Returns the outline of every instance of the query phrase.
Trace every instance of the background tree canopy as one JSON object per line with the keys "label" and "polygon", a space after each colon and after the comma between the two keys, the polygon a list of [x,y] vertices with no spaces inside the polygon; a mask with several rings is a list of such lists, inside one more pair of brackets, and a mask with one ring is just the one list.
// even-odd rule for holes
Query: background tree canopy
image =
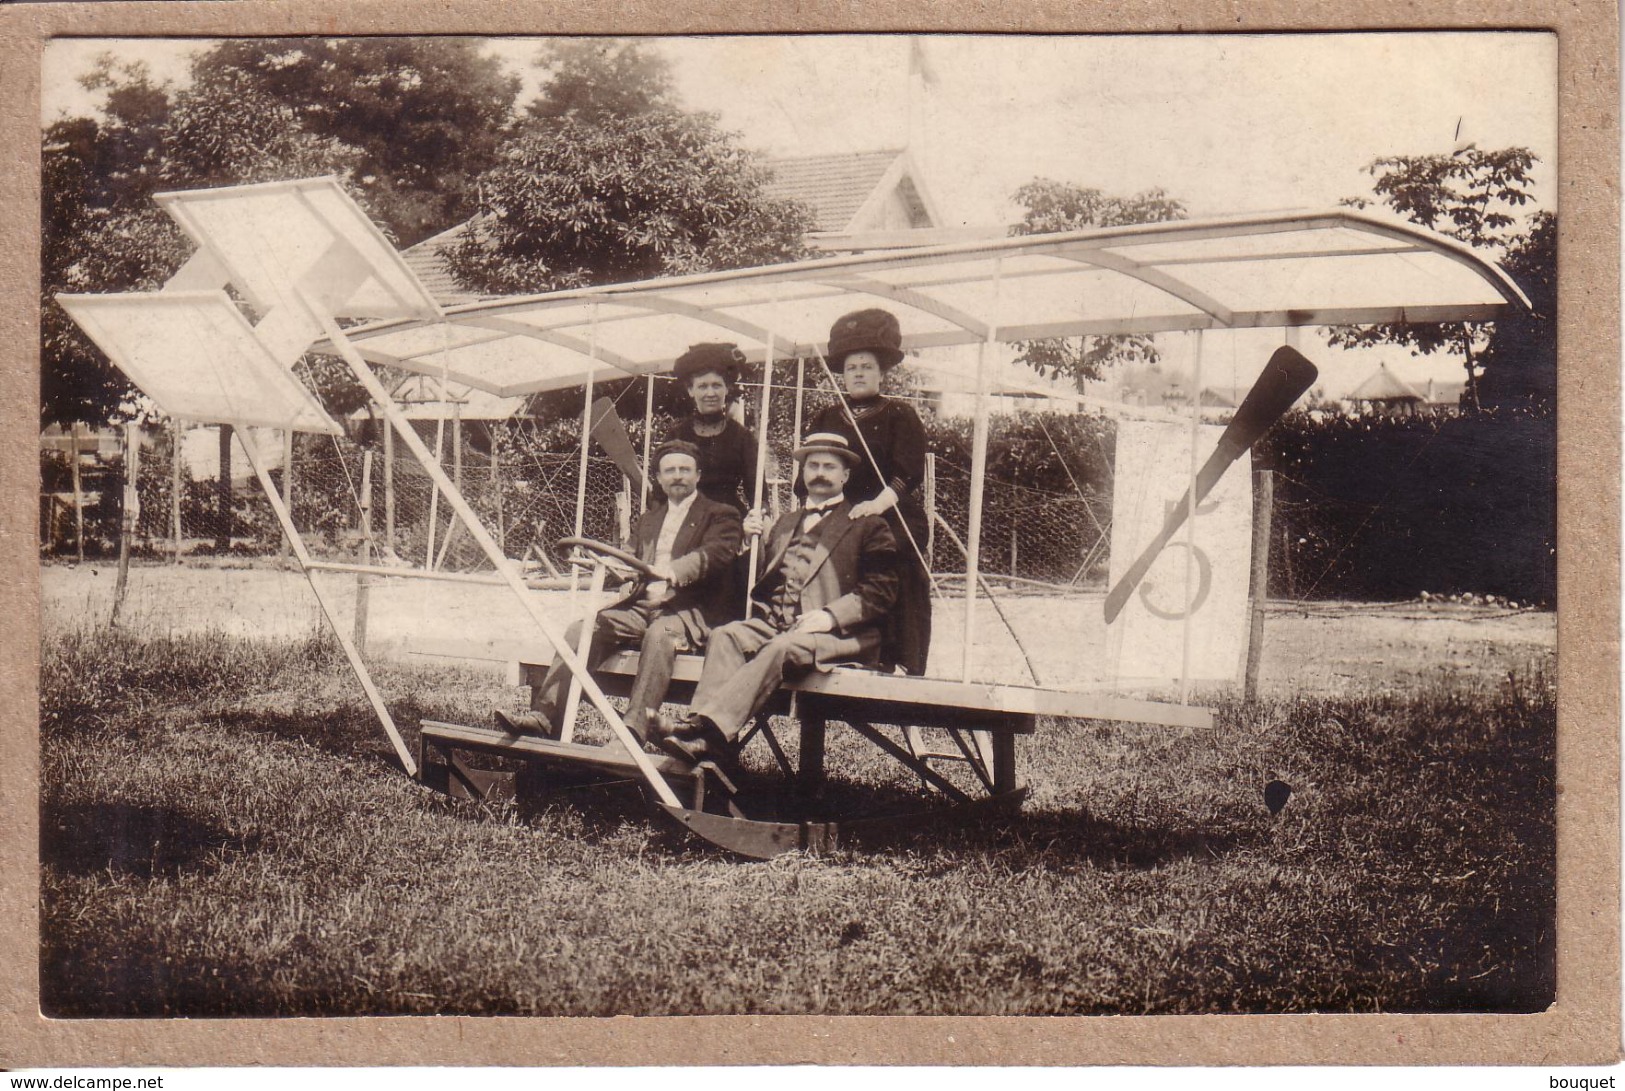
{"label": "background tree canopy", "polygon": [[[111,292],[157,289],[192,249],[151,198],[155,192],[332,174],[402,248],[481,213],[472,234],[491,249],[453,255],[456,271],[486,291],[528,291],[649,275],[733,267],[801,256],[806,210],[762,195],[763,170],[710,116],[680,111],[666,62],[642,43],[599,39],[549,43],[538,54],[542,91],[529,105],[517,101],[521,82],[471,40],[448,38],[297,39],[224,41],[195,56],[184,88],[157,81],[145,67],[104,59],[84,82],[106,96],[95,116],[63,118],[46,129],[43,148],[42,423],[104,423],[117,414],[133,389],[54,303],[57,292]],[[321,392],[337,412],[351,392],[340,384]]]}
{"label": "background tree canopy", "polygon": [[[1013,199],[1025,209],[1022,221],[1012,227],[1013,236],[1176,220],[1188,217],[1184,203],[1158,187],[1127,198],[1108,195],[1099,190],[1038,177],[1016,191]],[[1047,377],[1070,379],[1080,391],[1086,381],[1102,379],[1108,366],[1120,363],[1154,364],[1161,358],[1153,337],[1142,335],[1044,339],[1022,343],[1019,359]]]}
{"label": "background tree canopy", "polygon": [[469,289],[486,294],[533,292],[779,262],[804,256],[802,237],[812,222],[804,207],[765,196],[766,172],[709,118],[664,109],[630,116],[606,116],[590,122],[571,116],[538,122],[504,146],[500,164],[482,178],[481,213],[447,257],[454,274]]}
{"label": "background tree canopy", "polygon": [[588,38],[544,44],[535,62],[548,80],[480,183],[480,213],[446,257],[453,273],[466,289],[484,294],[533,292],[779,262],[806,256],[803,237],[812,225],[809,209],[765,195],[765,168],[708,114],[680,110],[668,62],[640,42]]}
{"label": "background tree canopy", "polygon": [[[1397,156],[1377,159],[1368,166],[1376,199],[1407,219],[1462,241],[1505,267],[1529,298],[1533,312],[1515,314],[1495,323],[1391,324],[1330,328],[1331,344],[1349,347],[1395,344],[1425,355],[1444,350],[1461,355],[1467,375],[1466,406],[1471,409],[1551,403],[1556,394],[1556,218],[1549,212],[1521,213],[1532,200],[1532,170],[1537,158],[1526,148],[1516,147],[1487,151],[1468,144],[1447,155]],[[1365,208],[1371,201],[1356,197],[1344,203]]]}

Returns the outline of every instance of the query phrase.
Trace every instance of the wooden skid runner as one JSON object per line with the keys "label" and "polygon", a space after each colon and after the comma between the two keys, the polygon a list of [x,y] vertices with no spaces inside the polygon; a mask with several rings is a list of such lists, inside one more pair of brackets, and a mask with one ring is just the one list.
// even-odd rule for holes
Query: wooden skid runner
{"label": "wooden skid runner", "polygon": [[[614,779],[641,780],[641,772],[632,757],[616,743],[587,745],[506,732],[499,729],[425,720],[420,722],[419,759],[422,780],[430,786],[458,796],[487,800],[513,794],[513,775],[469,767],[457,757],[455,751],[472,751],[520,759],[554,767],[588,771]],[[704,807],[708,782],[719,788],[725,801],[737,790],[727,776],[710,761],[694,766],[671,757],[643,755],[668,783],[686,790],[695,810]],[[446,761],[437,761],[432,751],[438,751]]]}
{"label": "wooden skid runner", "polygon": [[[433,744],[442,748],[453,747],[537,760],[553,764],[588,768],[607,773],[634,778],[638,777],[638,766],[617,743],[603,746],[568,743],[533,736],[510,734],[499,729],[455,724],[427,720],[421,722],[421,738],[424,745]],[[649,756],[649,760],[663,776],[689,778],[695,776],[695,767],[669,757]]]}
{"label": "wooden skid runner", "polygon": [[832,852],[841,846],[843,840],[884,833],[902,833],[912,829],[934,828],[951,821],[972,821],[988,814],[1018,811],[1028,791],[1020,787],[1003,794],[951,807],[935,807],[922,811],[892,816],[837,821],[789,822],[760,821],[663,806],[669,816],[687,830],[729,852],[751,859],[768,859],[798,849],[814,854]]}

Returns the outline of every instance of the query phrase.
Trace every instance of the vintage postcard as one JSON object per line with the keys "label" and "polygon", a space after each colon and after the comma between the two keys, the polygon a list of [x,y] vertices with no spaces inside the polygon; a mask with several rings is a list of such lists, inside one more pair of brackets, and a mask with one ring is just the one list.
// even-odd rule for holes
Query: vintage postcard
{"label": "vintage postcard", "polygon": [[784,20],[765,10],[698,21],[478,5],[308,5],[36,5],[3,11],[9,145],[23,150],[6,175],[7,590],[20,623],[7,636],[4,1064],[915,1064],[1609,1063],[1618,1040],[1618,269],[1616,12],[1603,4],[1483,22],[1368,4],[1330,20],[1201,4],[1172,17],[1093,17],[1035,6],[1017,34],[947,11]]}

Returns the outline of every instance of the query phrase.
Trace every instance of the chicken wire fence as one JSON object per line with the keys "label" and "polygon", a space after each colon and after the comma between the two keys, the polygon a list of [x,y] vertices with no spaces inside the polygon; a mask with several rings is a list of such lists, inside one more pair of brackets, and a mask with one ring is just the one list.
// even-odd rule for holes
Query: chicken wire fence
{"label": "chicken wire fence", "polygon": [[[298,434],[278,451],[260,435],[256,444],[310,554],[323,560],[373,560],[454,573],[490,569],[490,561],[455,512],[452,503],[403,443],[363,445],[343,437]],[[433,423],[419,434],[431,452],[438,450],[440,466],[507,556],[544,564],[558,559],[557,538],[578,534],[613,542],[622,541],[636,512],[634,496],[619,469],[606,457],[587,458],[585,490],[581,490],[579,456],[545,450],[501,431],[467,426],[439,434]],[[219,487],[217,461],[200,480],[190,465],[173,466],[173,441],[160,432],[145,452],[139,474],[141,509],[135,528],[135,549],[154,554],[201,556],[222,553],[265,555],[286,550],[280,523],[257,481],[238,477],[227,492]]]}
{"label": "chicken wire fence", "polygon": [[[396,441],[386,465],[384,444],[363,445],[345,437],[297,434],[290,443],[270,432],[250,437],[313,556],[358,561],[369,551],[373,558],[452,572],[490,568],[487,559],[422,466]],[[614,543],[624,542],[641,509],[637,495],[614,461],[595,452],[586,459],[583,489],[579,452],[550,450],[522,428],[461,427],[455,444],[448,428],[438,439],[433,422],[419,434],[507,556],[545,565],[564,561],[556,540],[576,533]],[[219,486],[218,426],[148,428],[144,433],[138,468],[138,509],[131,544],[137,556],[269,555],[287,551],[280,525],[239,446],[230,457],[231,488]],[[1042,490],[991,478],[984,483],[981,564],[984,575],[1068,586],[1102,578],[1110,501]],[[931,534],[917,545],[950,589],[963,577],[969,530],[970,475],[968,466],[934,456],[922,499],[933,514]],[[104,555],[116,549],[123,496],[124,456],[114,456],[84,475],[81,501],[90,553]],[[794,421],[775,414],[767,445],[763,505],[770,517],[795,505],[793,478]],[[47,552],[66,553],[75,550],[73,521],[59,513],[41,522],[41,542]],[[802,416],[809,419],[822,405],[809,397]],[[632,440],[641,447],[640,424],[631,421]]]}
{"label": "chicken wire fence", "polygon": [[[1349,597],[1376,600],[1477,590],[1536,604],[1555,596],[1530,574],[1555,546],[1507,547],[1509,527],[1543,527],[1549,520],[1551,474],[1543,463],[1527,468],[1498,461],[1487,474],[1480,442],[1446,446],[1427,433],[1393,457],[1397,468],[1349,477],[1275,453],[1276,474],[1269,562],[1271,596],[1291,600]],[[445,572],[486,571],[488,559],[402,442],[362,444],[346,437],[255,432],[253,439],[306,544],[318,559],[399,564]],[[557,539],[576,534],[622,544],[642,505],[618,467],[593,445],[581,474],[579,419],[547,422],[417,422],[417,432],[507,555],[548,576],[566,567]],[[1098,466],[1076,478],[990,471],[984,479],[979,570],[986,581],[1010,591],[1098,591],[1107,579],[1111,513],[1110,440],[1064,436],[1053,421],[1039,437],[1063,463]],[[166,424],[143,431],[131,549],[137,557],[175,558],[286,553],[280,526],[239,448],[231,457],[231,488],[219,486],[219,427],[175,428]],[[46,556],[110,556],[119,550],[126,456],[106,451],[82,459],[75,491],[65,456],[42,454],[40,542]],[[932,529],[919,545],[941,595],[962,593],[972,480],[964,445],[945,431],[922,491]],[[797,415],[793,390],[775,391],[770,417],[763,500],[770,517],[796,504],[792,482],[796,436],[833,397],[823,391],[807,391]],[[625,412],[633,447],[643,450],[643,421]],[[674,421],[656,417],[655,436],[664,435]]]}
{"label": "chicken wire fence", "polygon": [[[1018,587],[1038,583],[1049,588],[1080,588],[1087,585],[1098,586],[1105,581],[1110,521],[1110,499],[1054,492],[992,478],[984,480],[978,569],[983,577]],[[928,502],[933,524],[928,546],[931,570],[947,578],[941,582],[949,586],[962,586],[969,536],[971,477],[969,467],[936,457]]]}

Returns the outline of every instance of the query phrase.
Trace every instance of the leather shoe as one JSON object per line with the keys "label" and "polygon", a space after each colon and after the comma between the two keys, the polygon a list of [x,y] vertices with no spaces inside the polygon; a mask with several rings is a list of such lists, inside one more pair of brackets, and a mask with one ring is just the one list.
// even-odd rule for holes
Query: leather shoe
{"label": "leather shoe", "polygon": [[556,737],[557,732],[550,720],[544,714],[534,711],[509,712],[498,708],[493,715],[498,726],[510,734],[530,734],[548,738]]}
{"label": "leather shoe", "polygon": [[710,757],[709,747],[705,740],[685,738],[667,734],[659,740],[659,746],[665,753],[695,766]]}
{"label": "leather shoe", "polygon": [[739,747],[708,719],[691,715],[683,722],[689,733],[669,735],[660,739],[660,745],[667,753],[695,763],[709,760],[725,767],[733,767],[737,765]]}
{"label": "leather shoe", "polygon": [[672,737],[695,738],[702,735],[701,719],[691,713],[675,714],[661,713],[654,722],[656,728],[655,732],[656,738]]}

